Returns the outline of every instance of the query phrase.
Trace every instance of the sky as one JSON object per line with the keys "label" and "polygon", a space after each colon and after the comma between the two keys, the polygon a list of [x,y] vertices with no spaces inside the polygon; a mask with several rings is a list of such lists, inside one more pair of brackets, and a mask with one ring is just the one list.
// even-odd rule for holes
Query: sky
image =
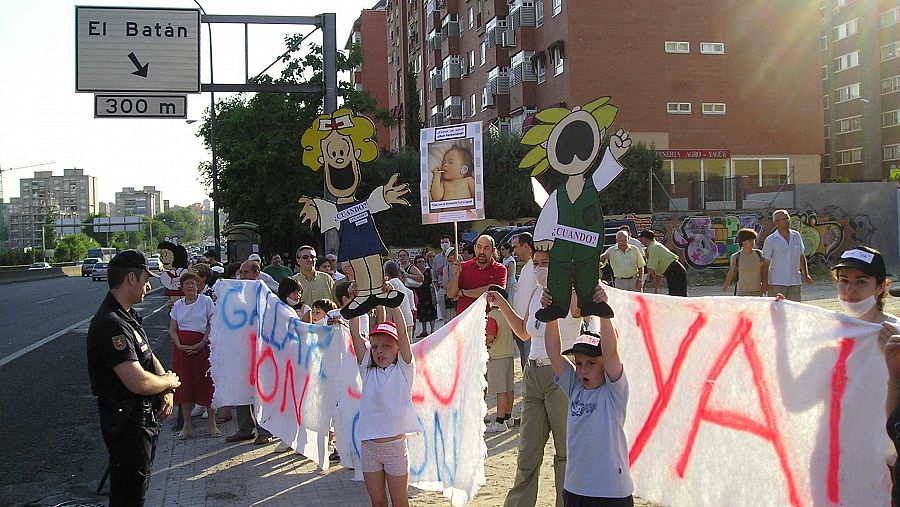
{"label": "sky", "polygon": [[[31,177],[36,170],[50,170],[60,176],[65,168],[83,168],[86,174],[97,177],[99,200],[113,202],[115,193],[125,187],[155,186],[171,204],[183,206],[202,201],[210,192],[201,184],[197,165],[211,157],[196,134],[200,123],[187,124],[184,119],[93,118],[93,93],[75,93],[75,5],[94,6],[196,8],[192,0],[122,0],[118,1],[98,0],[4,0],[0,5],[0,114],[0,168],[2,172],[4,202],[19,195],[19,179]],[[200,0],[208,14],[310,16],[323,12],[322,5],[329,5],[336,15],[338,49],[342,49],[361,10],[375,4],[377,0],[293,0]],[[214,71],[217,83],[238,83],[244,80],[243,25],[216,25],[212,27]],[[249,30],[249,75],[255,76],[284,52],[284,35],[295,33],[307,33],[314,27],[299,25],[251,26]],[[208,93],[188,94],[187,119],[200,119],[211,101]],[[209,51],[207,43],[207,27],[201,26],[200,57],[201,83],[209,83]],[[55,162],[45,166],[15,170],[7,169],[50,161]],[[321,31],[307,40],[321,45]],[[268,72],[276,76],[280,69],[277,64]],[[219,92],[217,99],[228,96]]]}

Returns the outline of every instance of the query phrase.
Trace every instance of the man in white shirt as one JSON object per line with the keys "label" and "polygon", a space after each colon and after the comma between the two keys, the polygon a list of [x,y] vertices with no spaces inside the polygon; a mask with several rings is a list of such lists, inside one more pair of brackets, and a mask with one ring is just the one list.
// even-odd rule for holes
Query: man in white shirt
{"label": "man in white shirt", "polygon": [[[257,279],[264,282],[267,287],[273,292],[277,293],[279,283],[270,275],[259,269]],[[254,253],[248,257],[248,261],[256,262],[258,266],[262,265],[261,257],[258,254]]]}
{"label": "man in white shirt", "polygon": [[[534,250],[533,236],[529,232],[524,232],[513,238],[512,243],[514,254],[518,262],[523,264],[516,286],[516,291],[510,301],[514,309],[520,316],[525,317],[531,295],[536,285],[534,277],[534,268],[532,257]],[[517,336],[513,336],[519,351],[521,368],[524,371],[532,342],[521,339]]]}
{"label": "man in white shirt", "polygon": [[765,240],[763,246],[762,285],[763,293],[773,296],[779,293],[783,294],[787,299],[797,302],[801,301],[801,283],[813,284],[813,281],[809,274],[807,262],[804,252],[804,246],[802,238],[797,231],[790,229],[790,218],[787,210],[777,210],[772,215],[775,229]]}

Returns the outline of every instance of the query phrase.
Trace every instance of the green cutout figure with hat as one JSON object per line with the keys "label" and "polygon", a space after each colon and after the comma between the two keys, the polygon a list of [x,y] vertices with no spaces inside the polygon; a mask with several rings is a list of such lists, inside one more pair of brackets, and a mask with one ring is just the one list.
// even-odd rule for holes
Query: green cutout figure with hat
{"label": "green cutout figure with hat", "polygon": [[577,296],[578,306],[582,316],[613,317],[613,310],[605,303],[594,303],[592,299],[593,292],[599,280],[599,260],[604,244],[604,221],[599,201],[599,192],[608,186],[624,169],[619,160],[631,146],[631,140],[627,132],[621,129],[610,137],[609,145],[596,169],[594,163],[600,154],[603,137],[617,115],[618,109],[609,103],[611,97],[602,97],[572,109],[559,107],[542,110],[535,115],[536,122],[524,135],[521,143],[532,147],[518,166],[523,169],[530,169],[533,176],[539,175],[549,168],[568,176],[567,181],[551,193],[538,218],[534,232],[535,250],[549,251],[550,259],[547,288],[552,299],[551,305],[536,312],[536,320],[546,322],[565,317],[569,311],[573,286]]}

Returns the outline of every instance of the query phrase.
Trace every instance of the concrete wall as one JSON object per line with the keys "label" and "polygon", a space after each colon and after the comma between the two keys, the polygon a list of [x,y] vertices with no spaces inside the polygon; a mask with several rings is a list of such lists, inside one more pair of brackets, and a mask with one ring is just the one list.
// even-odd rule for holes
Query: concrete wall
{"label": "concrete wall", "polygon": [[795,204],[798,211],[811,210],[846,221],[845,233],[845,244],[849,239],[850,246],[857,244],[865,244],[881,251],[888,265],[900,262],[898,254],[898,195],[896,182],[871,182],[869,183],[845,183],[799,184],[795,185]]}

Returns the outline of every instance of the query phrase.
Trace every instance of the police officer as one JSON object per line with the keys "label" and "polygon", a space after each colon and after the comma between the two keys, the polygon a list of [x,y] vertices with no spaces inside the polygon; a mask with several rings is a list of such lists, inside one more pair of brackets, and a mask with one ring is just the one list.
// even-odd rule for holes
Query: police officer
{"label": "police officer", "polygon": [[153,353],[141,324],[141,318],[132,306],[140,303],[149,289],[149,276],[156,276],[149,271],[145,255],[135,250],[127,250],[118,254],[109,262],[107,274],[110,290],[91,322],[86,340],[87,344],[88,370],[93,394],[98,397],[101,432],[109,454],[110,506],[142,506],[149,482],[151,465],[155,450],[160,421],[171,415],[173,404],[173,392],[180,384],[178,376],[170,371],[166,371]]}

